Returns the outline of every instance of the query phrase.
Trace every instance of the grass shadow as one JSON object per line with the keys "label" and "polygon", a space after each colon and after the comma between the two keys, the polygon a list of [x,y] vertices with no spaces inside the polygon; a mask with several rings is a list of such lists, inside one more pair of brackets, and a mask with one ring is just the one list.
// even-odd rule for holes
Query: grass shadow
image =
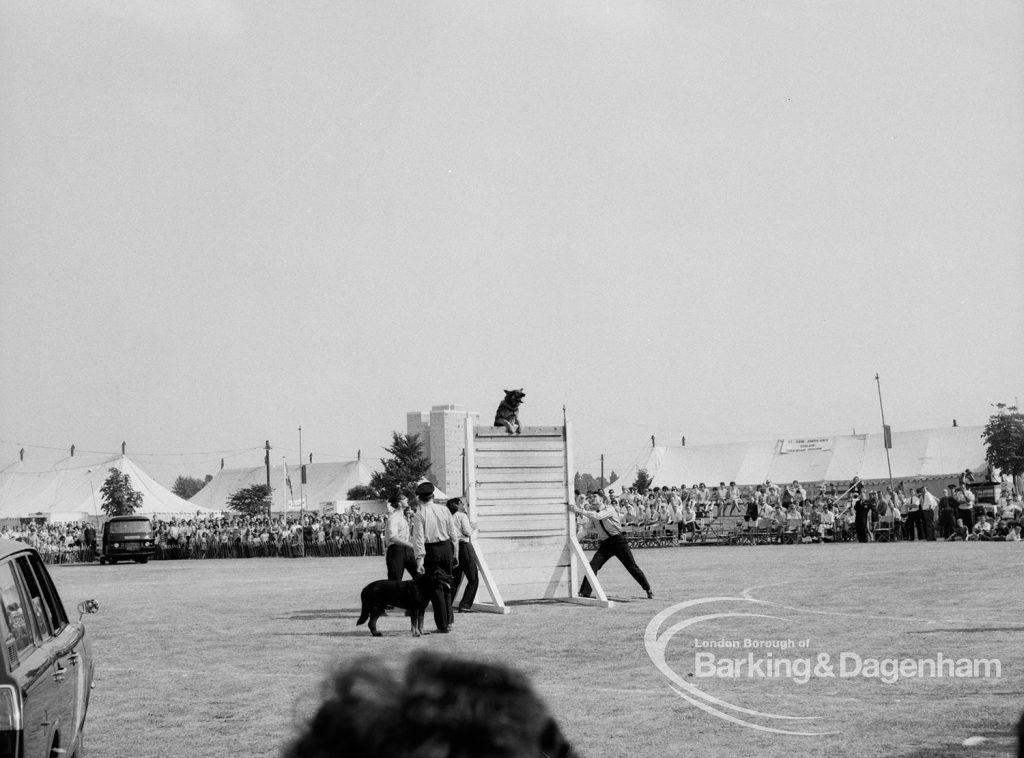
{"label": "grass shadow", "polygon": [[1024,632],[1024,626],[1003,626],[999,627],[950,628],[946,629],[940,628],[914,631],[908,633],[913,634],[950,633],[959,633],[963,634],[972,633],[1003,632]]}
{"label": "grass shadow", "polygon": [[299,610],[286,615],[273,617],[276,620],[291,620],[298,621],[321,620],[327,620],[343,618],[358,618],[361,611],[360,609],[341,608],[343,609],[321,609]]}
{"label": "grass shadow", "polygon": [[[362,637],[371,638],[372,636],[366,628],[361,628],[356,630],[344,631],[300,632],[291,633],[285,632],[276,633],[277,636],[299,636],[316,637],[339,638],[349,638]],[[412,637],[411,633],[407,627],[405,630],[381,630],[381,638]],[[426,631],[423,636],[431,636],[431,631]]]}

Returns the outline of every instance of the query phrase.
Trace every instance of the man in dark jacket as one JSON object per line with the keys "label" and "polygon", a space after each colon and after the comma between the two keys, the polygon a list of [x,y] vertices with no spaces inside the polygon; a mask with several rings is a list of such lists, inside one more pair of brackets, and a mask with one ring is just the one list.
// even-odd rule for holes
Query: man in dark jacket
{"label": "man in dark jacket", "polygon": [[939,536],[944,539],[948,538],[954,534],[956,527],[956,513],[958,504],[953,492],[953,486],[948,486],[943,489],[943,495],[939,500],[938,508],[939,530]]}

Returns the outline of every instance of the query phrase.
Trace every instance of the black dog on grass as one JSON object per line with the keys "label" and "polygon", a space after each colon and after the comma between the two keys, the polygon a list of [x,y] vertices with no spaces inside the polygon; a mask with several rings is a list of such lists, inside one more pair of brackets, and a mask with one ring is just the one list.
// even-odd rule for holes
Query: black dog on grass
{"label": "black dog on grass", "polygon": [[378,618],[383,615],[386,607],[402,608],[411,619],[412,636],[417,637],[422,635],[425,611],[438,585],[450,589],[452,577],[441,568],[436,568],[430,575],[422,574],[411,580],[404,581],[394,580],[378,580],[366,585],[361,592],[361,613],[356,625],[359,626],[368,621],[370,631],[373,636],[382,636],[376,626]]}
{"label": "black dog on grass", "polygon": [[521,389],[505,390],[505,397],[497,409],[494,423],[494,427],[504,427],[508,434],[521,433],[521,427],[518,417],[518,410],[525,397],[525,392]]}

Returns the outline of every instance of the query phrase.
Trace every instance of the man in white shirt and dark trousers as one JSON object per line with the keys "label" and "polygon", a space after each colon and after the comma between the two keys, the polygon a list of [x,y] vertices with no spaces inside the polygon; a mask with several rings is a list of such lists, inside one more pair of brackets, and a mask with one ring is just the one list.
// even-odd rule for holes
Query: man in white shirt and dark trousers
{"label": "man in white shirt and dark trousers", "polygon": [[[569,504],[569,509],[578,515],[582,515],[594,521],[601,541],[590,565],[595,574],[612,557],[617,557],[650,598],[654,596],[646,576],[636,563],[622,530],[618,513],[614,507],[609,504],[601,502],[597,493],[592,493],[587,497],[588,509],[582,509],[573,504]],[[591,597],[591,591],[589,580],[585,578],[579,592],[579,597]]]}
{"label": "man in white shirt and dark trousers", "polygon": [[[434,487],[429,481],[417,485],[415,492],[420,505],[412,521],[412,534],[413,548],[418,573],[433,573],[435,568],[440,568],[451,577],[458,562],[457,555],[458,536],[454,521],[449,510],[433,501]],[[454,622],[452,607],[452,588],[437,584],[431,603],[438,633],[449,633]]]}
{"label": "man in white shirt and dark trousers", "polygon": [[388,519],[385,530],[385,555],[388,580],[401,580],[404,572],[408,571],[410,578],[415,578],[417,567],[410,535],[410,528],[403,511],[407,505],[407,500],[404,494],[397,492],[388,497],[389,509]]}
{"label": "man in white shirt and dark trousers", "polygon": [[474,526],[470,521],[460,498],[452,498],[446,504],[453,517],[458,538],[458,564],[454,572],[452,584],[452,592],[453,600],[458,590],[464,575],[467,583],[461,600],[458,604],[458,612],[463,613],[471,612],[479,584],[479,578],[475,555],[471,540],[473,534],[476,530]]}

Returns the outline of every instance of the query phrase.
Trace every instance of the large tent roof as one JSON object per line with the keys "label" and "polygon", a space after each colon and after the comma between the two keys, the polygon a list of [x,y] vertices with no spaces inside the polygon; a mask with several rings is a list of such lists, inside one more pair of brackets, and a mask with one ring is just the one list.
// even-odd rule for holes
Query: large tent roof
{"label": "large tent roof", "polygon": [[[270,479],[273,500],[272,511],[279,512],[298,509],[301,495],[305,502],[304,509],[318,511],[323,503],[334,502],[340,510],[348,505],[347,493],[352,487],[369,484],[373,472],[360,459],[355,461],[306,463],[307,482],[300,487],[301,468],[296,464],[271,466]],[[266,484],[267,475],[265,466],[222,469],[188,502],[212,509],[224,510],[231,496],[240,489],[257,484]]]}
{"label": "large tent roof", "polygon": [[[890,463],[893,479],[935,479],[954,476],[968,469],[977,474],[984,473],[987,467],[981,426],[966,426],[893,433],[888,462],[882,434],[843,435],[697,446],[652,448],[645,463],[641,464],[656,486],[735,481],[742,486],[767,482],[791,482],[847,481],[857,476],[866,481],[888,479]],[[632,483],[636,472],[634,468],[623,477],[622,484]]]}
{"label": "large tent roof", "polygon": [[180,517],[214,513],[211,510],[178,497],[161,485],[126,455],[80,454],[55,461],[33,462],[18,460],[0,470],[0,519],[43,515],[56,522],[84,520],[102,515],[100,491],[112,468],[127,474],[133,487],[142,494],[142,506],[138,513],[154,517]]}

